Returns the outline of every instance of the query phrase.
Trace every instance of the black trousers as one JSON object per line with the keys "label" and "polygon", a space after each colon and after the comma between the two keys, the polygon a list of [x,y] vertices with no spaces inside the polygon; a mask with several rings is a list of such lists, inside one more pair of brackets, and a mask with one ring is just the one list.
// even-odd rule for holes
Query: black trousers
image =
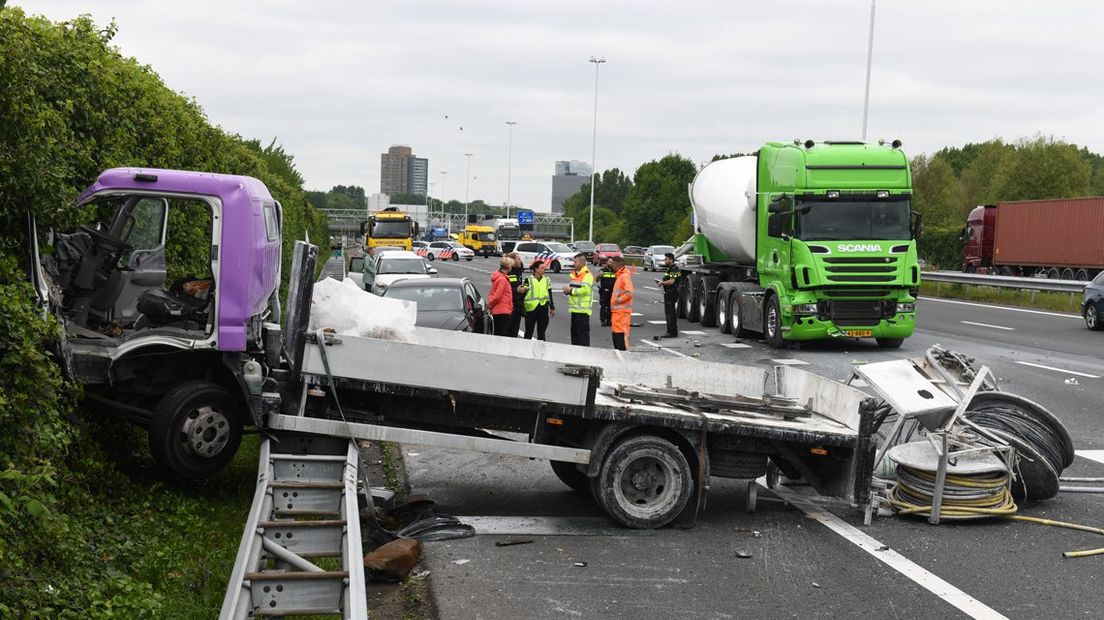
{"label": "black trousers", "polygon": [[546,303],[525,314],[525,325],[524,338],[531,339],[536,329],[537,339],[542,341],[546,340],[546,332],[549,321],[549,307]]}
{"label": "black trousers", "polygon": [[522,319],[524,315],[524,298],[519,302],[516,298],[514,301],[514,308],[510,322],[510,333],[506,335],[512,337],[517,337],[521,327]]}
{"label": "black trousers", "polygon": [[[493,314],[494,324],[494,335],[499,336],[504,336],[509,337],[512,318],[512,314]],[[516,330],[512,332],[515,338],[517,334]]]}
{"label": "black trousers", "polygon": [[612,289],[608,291],[600,291],[599,295],[600,323],[603,326],[611,326],[611,307]]}
{"label": "black trousers", "polygon": [[585,313],[576,312],[572,312],[570,326],[571,344],[590,347],[590,315]]}
{"label": "black trousers", "polygon": [[612,335],[613,345],[615,350],[627,351],[626,341],[625,340],[626,334],[619,332],[613,332]]}
{"label": "black trousers", "polygon": [[667,335],[677,335],[678,331],[677,320],[677,311],[678,297],[665,295],[664,298],[664,308],[665,312]]}

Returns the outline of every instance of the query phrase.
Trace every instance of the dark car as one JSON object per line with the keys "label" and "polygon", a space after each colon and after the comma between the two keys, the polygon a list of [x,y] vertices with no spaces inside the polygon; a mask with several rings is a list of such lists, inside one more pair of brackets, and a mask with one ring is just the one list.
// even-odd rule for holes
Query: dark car
{"label": "dark car", "polygon": [[1084,289],[1084,296],[1082,306],[1082,315],[1088,328],[1092,330],[1104,330],[1104,272],[1100,272]]}
{"label": "dark car", "polygon": [[483,333],[491,333],[490,317],[486,311],[485,303],[478,290],[468,278],[439,278],[415,280],[400,280],[389,286],[383,293],[383,297],[417,302],[417,313],[416,326],[442,329]]}
{"label": "dark car", "polygon": [[588,262],[592,260],[596,247],[596,246],[592,241],[576,241],[574,245],[574,249],[585,256]]}

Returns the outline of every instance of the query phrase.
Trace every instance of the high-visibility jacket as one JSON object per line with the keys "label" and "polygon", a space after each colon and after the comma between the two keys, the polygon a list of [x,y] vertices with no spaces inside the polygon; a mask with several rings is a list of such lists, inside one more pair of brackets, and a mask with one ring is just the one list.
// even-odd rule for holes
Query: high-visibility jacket
{"label": "high-visibility jacket", "polygon": [[620,312],[631,313],[634,294],[634,289],[629,270],[623,267],[617,273],[611,300],[611,312],[616,313]]}
{"label": "high-visibility jacket", "polygon": [[569,292],[569,312],[574,313],[581,313],[590,315],[592,311],[592,293],[594,278],[588,267],[584,266],[580,271],[573,271],[571,274],[571,284],[579,286],[573,286]]}
{"label": "high-visibility jacket", "polygon": [[526,313],[531,312],[540,306],[546,305],[553,303],[550,294],[550,280],[546,276],[539,279],[530,276],[527,280],[528,290],[524,299],[524,309]]}

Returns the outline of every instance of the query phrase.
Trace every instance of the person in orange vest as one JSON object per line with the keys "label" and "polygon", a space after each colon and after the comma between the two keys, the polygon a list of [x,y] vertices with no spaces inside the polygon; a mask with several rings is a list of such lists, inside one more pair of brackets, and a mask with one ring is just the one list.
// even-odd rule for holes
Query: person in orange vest
{"label": "person in orange vest", "polygon": [[629,270],[625,267],[624,258],[616,256],[612,258],[613,266],[616,276],[610,303],[612,330],[612,338],[615,350],[628,351],[629,336],[634,288]]}

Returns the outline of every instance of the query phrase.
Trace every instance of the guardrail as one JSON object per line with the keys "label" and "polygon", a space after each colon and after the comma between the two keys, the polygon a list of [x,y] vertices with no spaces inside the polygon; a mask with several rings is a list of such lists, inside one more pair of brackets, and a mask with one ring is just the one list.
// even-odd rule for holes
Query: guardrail
{"label": "guardrail", "polygon": [[949,271],[938,271],[936,272],[923,272],[920,278],[931,282],[1028,290],[1067,293],[1081,293],[1088,282],[1075,280],[1059,280],[1043,278],[986,275]]}

